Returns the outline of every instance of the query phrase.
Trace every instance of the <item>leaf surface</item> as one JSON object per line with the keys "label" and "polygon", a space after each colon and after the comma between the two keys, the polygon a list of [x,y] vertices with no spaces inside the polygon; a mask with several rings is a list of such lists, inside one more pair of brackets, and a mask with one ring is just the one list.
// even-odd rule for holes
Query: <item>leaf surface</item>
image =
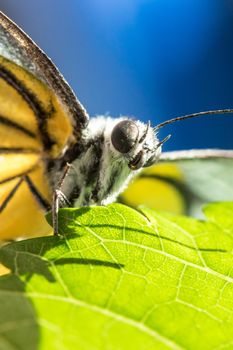
{"label": "leaf surface", "polygon": [[233,349],[233,259],[232,255],[233,243],[233,203],[227,203],[211,204],[204,209],[208,221],[200,221],[186,217],[163,214],[147,209],[142,209],[143,214],[119,204],[102,207],[75,209],[61,209],[59,217],[59,228],[64,238],[54,237],[37,238],[10,244],[0,249],[1,262],[13,272],[0,278],[0,300],[1,304],[0,329],[0,349],[8,350],[17,349],[113,349]]}

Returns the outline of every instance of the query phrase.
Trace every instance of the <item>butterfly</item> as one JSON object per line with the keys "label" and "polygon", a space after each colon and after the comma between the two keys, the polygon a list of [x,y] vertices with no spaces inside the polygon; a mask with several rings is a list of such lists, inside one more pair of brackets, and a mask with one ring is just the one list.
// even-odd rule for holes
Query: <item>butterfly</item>
{"label": "butterfly", "polygon": [[104,205],[113,202],[138,172],[142,169],[156,163],[161,155],[161,148],[171,135],[161,141],[156,137],[160,128],[176,121],[211,114],[232,113],[232,109],[202,112],[172,119],[162,123],[153,128],[150,124],[124,117],[115,119],[101,116],[90,118],[87,112],[53,63],[37,45],[14,23],[2,13],[0,13],[0,239],[6,239],[19,237],[51,234],[51,229],[44,217],[44,213],[50,210],[54,199],[54,222],[60,206]]}

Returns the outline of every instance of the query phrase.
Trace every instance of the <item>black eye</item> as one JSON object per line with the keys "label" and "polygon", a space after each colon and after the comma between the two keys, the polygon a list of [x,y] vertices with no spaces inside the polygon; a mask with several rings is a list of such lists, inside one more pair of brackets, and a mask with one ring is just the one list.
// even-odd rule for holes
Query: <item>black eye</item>
{"label": "black eye", "polygon": [[111,140],[113,145],[115,149],[121,153],[128,153],[133,147],[138,138],[139,132],[138,128],[135,122],[134,122],[130,120],[124,120],[120,122],[113,128],[113,130],[111,136]]}

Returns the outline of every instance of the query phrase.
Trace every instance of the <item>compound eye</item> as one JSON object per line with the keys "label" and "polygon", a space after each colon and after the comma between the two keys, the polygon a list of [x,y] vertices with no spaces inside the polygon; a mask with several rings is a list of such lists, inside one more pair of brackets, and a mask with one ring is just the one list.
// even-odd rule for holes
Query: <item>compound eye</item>
{"label": "compound eye", "polygon": [[120,122],[113,128],[113,130],[111,136],[111,140],[113,145],[115,149],[121,153],[128,153],[134,146],[136,141],[137,141],[139,133],[138,127],[137,127],[136,123],[131,120],[124,120]]}

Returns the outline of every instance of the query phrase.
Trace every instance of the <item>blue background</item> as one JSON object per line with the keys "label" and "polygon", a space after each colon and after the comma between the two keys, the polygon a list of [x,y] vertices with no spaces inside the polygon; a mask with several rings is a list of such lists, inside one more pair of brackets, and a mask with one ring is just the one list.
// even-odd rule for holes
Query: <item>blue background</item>
{"label": "blue background", "polygon": [[[77,1],[45,0],[35,1],[21,0],[17,2],[0,0],[2,10],[25,30],[54,61],[59,68],[91,115],[108,113],[114,116],[129,115],[145,120],[150,119],[154,125],[171,117],[204,110],[233,107],[233,0],[89,0]],[[169,132],[173,135],[164,148],[164,150],[198,148],[233,148],[233,115],[203,118],[177,123],[163,129],[160,137],[165,137]]]}

